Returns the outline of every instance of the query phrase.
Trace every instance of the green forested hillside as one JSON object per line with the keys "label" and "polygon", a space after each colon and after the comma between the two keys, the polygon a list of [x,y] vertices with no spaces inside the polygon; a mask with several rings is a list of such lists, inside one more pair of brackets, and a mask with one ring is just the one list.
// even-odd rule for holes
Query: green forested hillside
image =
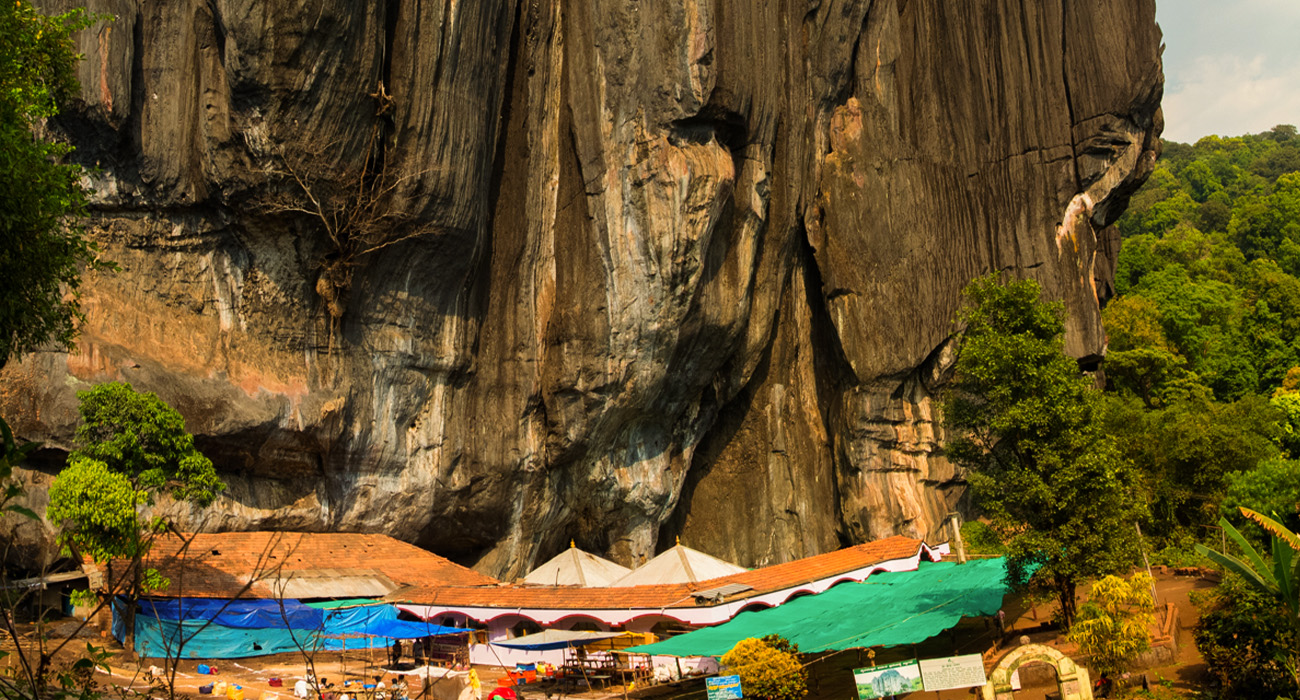
{"label": "green forested hillside", "polygon": [[1244,505],[1275,512],[1293,525],[1299,524],[1300,476],[1300,455],[1300,140],[1294,126],[1279,126],[1269,132],[1232,138],[1207,137],[1194,145],[1167,143],[1158,167],[1118,224],[1124,239],[1115,280],[1117,295],[1103,312],[1110,348],[1104,367],[1107,382],[1109,428],[1145,475],[1152,506],[1151,534],[1171,551],[1184,550],[1188,541],[1216,537],[1208,527],[1230,506]]}

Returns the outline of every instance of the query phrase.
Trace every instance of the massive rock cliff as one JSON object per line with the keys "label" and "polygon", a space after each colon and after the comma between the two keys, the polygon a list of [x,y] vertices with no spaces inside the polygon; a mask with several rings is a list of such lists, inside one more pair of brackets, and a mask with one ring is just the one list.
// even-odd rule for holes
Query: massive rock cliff
{"label": "massive rock cliff", "polygon": [[1038,279],[1069,310],[1067,349],[1087,364],[1105,352],[1098,310],[1109,289],[1117,240],[1111,226],[1154,163],[1160,129],[1160,37],[1151,0],[1015,1],[877,0],[385,0],[90,0],[91,9],[117,16],[81,34],[83,98],[55,123],[93,172],[94,236],[122,271],[87,277],[85,326],[75,353],[42,352],[4,369],[0,408],[27,438],[46,441],[45,462],[31,477],[45,484],[76,426],[75,391],[100,381],[124,379],[175,404],[232,487],[204,521],[207,528],[351,529],[392,533],[502,576],[521,574],[572,539],[631,564],[680,535],[685,543],[746,565],[769,564],[892,533],[939,537],[942,517],[961,504],[963,476],[943,458],[934,403],[951,360],[952,320],[967,280],[995,268]]}

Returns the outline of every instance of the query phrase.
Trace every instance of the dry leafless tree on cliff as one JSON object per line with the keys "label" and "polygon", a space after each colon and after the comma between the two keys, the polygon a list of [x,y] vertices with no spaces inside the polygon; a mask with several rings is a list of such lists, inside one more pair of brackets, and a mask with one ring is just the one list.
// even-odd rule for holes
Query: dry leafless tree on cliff
{"label": "dry leafless tree on cliff", "polygon": [[269,156],[262,173],[267,176],[269,190],[258,202],[262,210],[268,214],[299,217],[324,232],[329,251],[320,262],[315,289],[325,303],[331,318],[336,322],[344,315],[355,268],[364,257],[390,246],[432,233],[436,227],[405,210],[404,202],[426,171],[396,172],[387,160],[382,126],[377,125],[371,129],[360,158],[349,159],[345,146],[337,142],[317,145],[300,142],[279,145]]}

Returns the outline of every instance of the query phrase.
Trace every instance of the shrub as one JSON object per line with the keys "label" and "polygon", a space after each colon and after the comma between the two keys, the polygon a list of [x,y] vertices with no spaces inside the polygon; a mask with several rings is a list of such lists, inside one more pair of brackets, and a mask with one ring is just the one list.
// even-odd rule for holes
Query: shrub
{"label": "shrub", "polygon": [[974,555],[1002,555],[1006,553],[1006,547],[998,533],[988,524],[980,521],[973,520],[962,523],[961,528],[961,535],[968,553]]}
{"label": "shrub", "polygon": [[1113,676],[1120,672],[1150,646],[1154,604],[1151,595],[1152,578],[1143,572],[1127,580],[1116,576],[1108,576],[1094,583],[1088,602],[1082,606],[1077,620],[1069,634],[1070,639],[1079,645],[1081,652],[1091,657],[1093,667],[1105,676]]}
{"label": "shrub", "polygon": [[1270,698],[1295,695],[1297,689],[1293,676],[1287,671],[1294,633],[1282,605],[1274,598],[1261,593],[1235,574],[1227,574],[1220,586],[1195,599],[1201,607],[1201,617],[1195,633],[1195,642],[1220,689],[1224,698]]}
{"label": "shrub", "polygon": [[749,638],[738,642],[734,648],[722,657],[722,664],[730,671],[740,676],[744,697],[759,700],[800,700],[807,695],[806,675],[796,655],[781,648],[792,648],[788,641],[770,634],[763,639]]}

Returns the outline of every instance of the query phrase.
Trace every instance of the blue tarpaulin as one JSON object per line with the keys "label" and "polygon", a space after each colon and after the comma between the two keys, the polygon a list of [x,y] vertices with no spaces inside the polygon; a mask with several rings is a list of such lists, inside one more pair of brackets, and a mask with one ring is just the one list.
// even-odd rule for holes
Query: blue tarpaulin
{"label": "blue tarpaulin", "polygon": [[[329,610],[311,609],[297,601],[284,601],[289,622],[287,626],[278,601],[237,601],[181,599],[143,601],[135,622],[135,647],[142,656],[169,657],[179,654],[181,658],[207,659],[238,658],[304,650],[362,649],[387,646],[391,639],[408,639],[464,633],[465,629],[398,620],[396,607],[385,604]],[[124,641],[125,629],[120,601],[114,604],[113,634],[120,641]],[[312,612],[317,622],[309,627]]]}
{"label": "blue tarpaulin", "polygon": [[278,600],[230,600],[190,598],[141,600],[140,604],[141,614],[150,618],[168,621],[211,621],[225,627],[245,629],[261,629],[266,628],[316,630],[322,627],[324,616],[321,610],[309,607],[296,600],[283,600],[283,608]]}
{"label": "blue tarpaulin", "polygon": [[[340,648],[339,640],[322,640],[313,631],[278,628],[248,629],[232,628],[201,621],[176,622],[136,615],[135,649],[142,657],[196,659],[204,660],[241,658],[288,652],[313,651],[331,647],[325,642],[337,642],[332,648]],[[349,648],[358,648],[358,644],[349,644]],[[360,642],[364,639],[346,641]]]}

